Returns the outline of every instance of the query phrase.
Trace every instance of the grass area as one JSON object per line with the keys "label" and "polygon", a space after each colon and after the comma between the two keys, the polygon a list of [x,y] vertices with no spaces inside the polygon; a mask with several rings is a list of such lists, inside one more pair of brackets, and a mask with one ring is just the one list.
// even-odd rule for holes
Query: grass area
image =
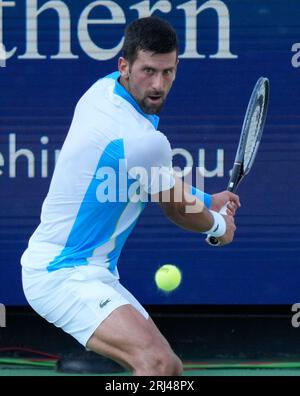
{"label": "grass area", "polygon": [[[300,376],[300,366],[299,362],[289,362],[277,363],[272,363],[202,363],[189,363],[185,364],[184,376],[202,376],[206,377],[211,376]],[[87,374],[70,374],[57,372],[54,365],[51,367],[44,366],[36,367],[28,367],[20,362],[17,366],[13,364],[0,364],[0,376],[108,376],[128,376],[131,374],[127,372],[119,373]]]}

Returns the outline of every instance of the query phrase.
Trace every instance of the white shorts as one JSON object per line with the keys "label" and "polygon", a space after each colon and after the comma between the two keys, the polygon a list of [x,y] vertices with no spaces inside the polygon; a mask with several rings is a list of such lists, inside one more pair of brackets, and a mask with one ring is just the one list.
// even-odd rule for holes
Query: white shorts
{"label": "white shorts", "polygon": [[49,322],[60,328],[71,335],[85,346],[97,327],[117,308],[123,305],[130,304],[135,308],[147,319],[149,316],[147,312],[128,290],[121,285],[118,279],[111,274],[108,269],[89,265],[69,268],[65,268],[52,272],[23,268],[22,272],[23,288],[26,297],[32,308]]}

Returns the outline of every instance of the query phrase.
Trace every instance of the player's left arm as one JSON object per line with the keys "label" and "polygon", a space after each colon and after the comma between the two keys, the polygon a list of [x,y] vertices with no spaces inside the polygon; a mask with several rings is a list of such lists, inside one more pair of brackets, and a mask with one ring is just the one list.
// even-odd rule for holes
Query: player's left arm
{"label": "player's left arm", "polygon": [[211,209],[215,211],[219,212],[224,205],[227,204],[227,214],[233,216],[235,215],[237,209],[241,207],[240,199],[239,196],[233,193],[226,190],[219,193],[213,194],[211,197]]}
{"label": "player's left arm", "polygon": [[[206,208],[214,211],[219,212],[223,206],[227,205],[227,215],[234,216],[237,209],[241,206],[239,196],[233,193],[226,190],[215,194],[210,195],[194,187],[187,184],[181,179],[174,175],[174,179],[176,180],[175,184],[183,186],[180,188],[184,191],[184,195],[181,199],[183,201],[186,199],[183,197],[189,197],[187,205],[196,205],[196,201],[192,200],[194,196],[198,200],[203,203]],[[163,197],[164,193],[162,191],[159,195],[159,198],[156,198],[157,201],[164,201]]]}
{"label": "player's left arm", "polygon": [[207,194],[196,188],[192,186],[186,184],[185,189],[186,191],[199,199],[204,203],[206,207],[217,212],[219,212],[222,207],[227,203],[227,214],[234,216],[237,209],[241,206],[239,196],[228,191],[224,191],[211,195]]}
{"label": "player's left arm", "polygon": [[196,197],[202,201],[207,208],[215,211],[219,212],[222,207],[227,203],[227,214],[234,216],[237,209],[241,206],[240,201],[238,196],[228,191],[223,191],[219,193],[211,195],[204,192],[193,186],[186,184],[185,187],[185,191],[190,194]]}
{"label": "player's left arm", "polygon": [[[154,134],[144,135],[131,141],[125,141],[125,151],[129,175],[134,179],[136,170],[143,169],[145,174],[138,179],[143,190],[152,196],[151,200],[161,203],[166,213],[181,213],[187,207],[187,211],[191,211],[190,215],[186,216],[182,219],[182,223],[191,223],[187,228],[199,229],[199,224],[193,224],[193,213],[205,211],[202,215],[205,224],[209,222],[210,216],[207,212],[209,208],[216,212],[229,201],[229,210],[227,214],[232,216],[235,212],[236,207],[239,205],[239,197],[227,191],[210,196],[194,187],[186,184],[174,174],[172,167],[172,152],[170,144],[165,136],[158,131]],[[177,188],[174,189],[175,183]]]}
{"label": "player's left arm", "polygon": [[169,190],[165,190],[153,195],[152,202],[155,197],[155,201],[159,203],[165,214],[172,222],[184,229],[199,233],[212,234],[220,240],[220,245],[224,245],[232,242],[235,230],[234,217],[230,215],[222,215],[214,211],[210,210],[204,205],[203,201],[199,199],[190,193],[190,187],[186,185],[183,181],[175,176],[174,178],[175,182],[174,186]]}

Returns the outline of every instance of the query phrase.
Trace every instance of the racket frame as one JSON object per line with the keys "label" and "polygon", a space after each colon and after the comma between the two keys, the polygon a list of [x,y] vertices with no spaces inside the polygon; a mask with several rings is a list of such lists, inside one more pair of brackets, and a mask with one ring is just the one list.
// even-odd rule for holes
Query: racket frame
{"label": "racket frame", "polygon": [[[268,109],[269,97],[269,80],[264,77],[260,77],[256,83],[251,95],[247,108],[243,123],[242,129],[234,163],[230,178],[228,183],[227,190],[234,193],[242,180],[249,172],[254,162],[258,149],[262,135],[266,119]],[[257,96],[261,84],[264,84],[264,90],[265,94],[263,103],[261,103],[262,111],[261,120],[259,128],[260,128],[256,138],[255,146],[248,165],[246,169],[244,167],[244,161],[245,151],[248,135],[249,135],[251,118],[257,106],[255,106],[256,102],[262,100],[262,96]],[[206,240],[210,245],[215,246],[221,245],[217,237],[208,235]],[[227,204],[222,207],[219,213],[226,214]]]}

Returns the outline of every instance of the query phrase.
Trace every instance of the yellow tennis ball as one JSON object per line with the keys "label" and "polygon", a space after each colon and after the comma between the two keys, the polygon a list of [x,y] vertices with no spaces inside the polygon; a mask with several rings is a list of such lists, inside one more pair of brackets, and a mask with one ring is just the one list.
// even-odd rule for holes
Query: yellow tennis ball
{"label": "yellow tennis ball", "polygon": [[181,273],[179,269],[175,266],[170,264],[166,264],[161,267],[156,271],[155,276],[155,281],[158,288],[164,291],[168,292],[173,290],[177,288],[181,282]]}

